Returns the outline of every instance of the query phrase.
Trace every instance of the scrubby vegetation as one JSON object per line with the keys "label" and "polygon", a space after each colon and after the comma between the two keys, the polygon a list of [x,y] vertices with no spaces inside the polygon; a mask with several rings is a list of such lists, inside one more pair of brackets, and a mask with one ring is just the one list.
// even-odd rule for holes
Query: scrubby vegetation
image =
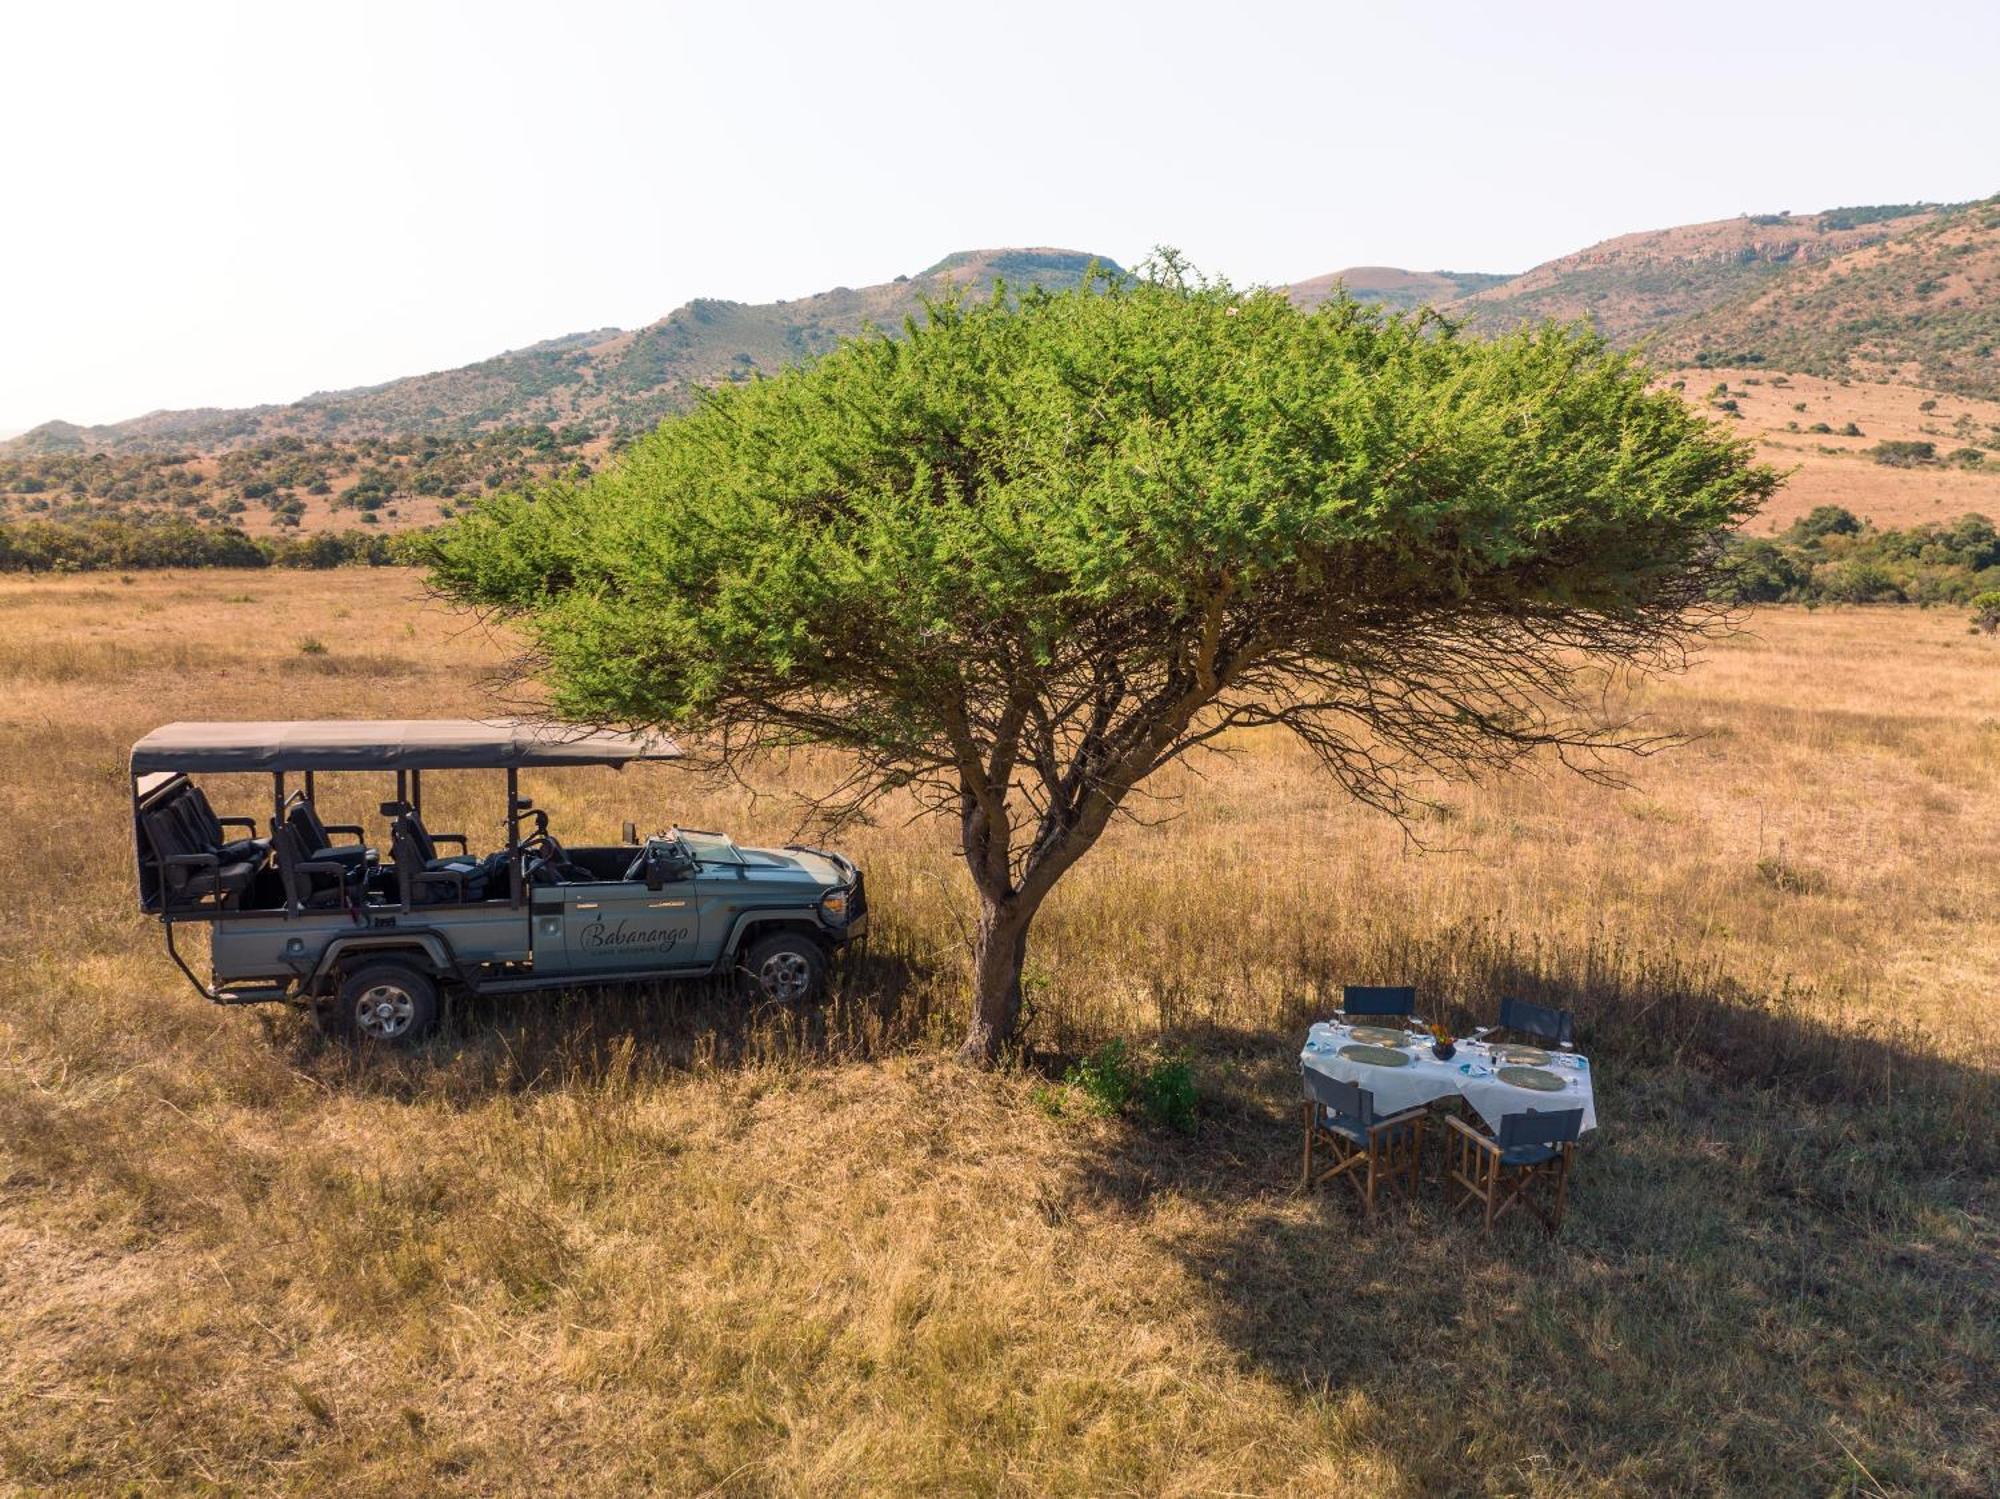
{"label": "scrubby vegetation", "polygon": [[234,526],[198,524],[184,518],[132,518],[104,516],[89,519],[0,522],[0,572],[77,572],[202,567],[245,568],[325,568],[355,563],[378,566],[414,561],[427,538],[423,531],[369,534],[355,531],[256,539]]}
{"label": "scrubby vegetation", "polygon": [[544,424],[505,427],[468,436],[445,435],[366,437],[350,441],[320,441],[285,435],[206,458],[197,453],[17,452],[0,457],[0,515],[70,521],[181,516],[204,522],[227,521],[262,509],[279,529],[297,529],[311,499],[335,512],[350,511],[363,520],[410,500],[462,501],[543,478],[586,478],[595,467],[596,432],[585,424],[554,427]]}
{"label": "scrubby vegetation", "polygon": [[1867,525],[1842,506],[1821,505],[1773,539],[1738,537],[1729,544],[1725,596],[1737,602],[1964,604],[2000,586],[2000,538],[1988,517],[1971,513],[1945,524],[1927,523],[1904,529],[1880,529]]}

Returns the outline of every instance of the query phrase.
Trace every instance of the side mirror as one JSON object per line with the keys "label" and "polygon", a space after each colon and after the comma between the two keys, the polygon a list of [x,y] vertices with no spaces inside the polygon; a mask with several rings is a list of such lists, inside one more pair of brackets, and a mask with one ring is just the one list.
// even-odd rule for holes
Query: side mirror
{"label": "side mirror", "polygon": [[378,808],[380,815],[385,818],[394,819],[408,814],[411,809],[409,803],[399,800],[382,801]]}
{"label": "side mirror", "polygon": [[636,846],[640,842],[637,831],[637,826],[634,821],[628,820],[623,823],[622,830],[623,841],[628,845]]}
{"label": "side mirror", "polygon": [[645,883],[648,890],[656,892],[664,888],[666,881],[664,875],[664,858],[655,857],[645,860]]}

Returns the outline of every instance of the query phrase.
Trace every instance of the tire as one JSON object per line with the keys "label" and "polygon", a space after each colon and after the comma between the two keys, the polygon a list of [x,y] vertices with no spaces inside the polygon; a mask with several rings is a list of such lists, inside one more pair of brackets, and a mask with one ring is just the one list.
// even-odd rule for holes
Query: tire
{"label": "tire", "polygon": [[412,1045],[435,1028],[439,1014],[438,988],[433,979],[405,963],[378,961],[361,965],[345,974],[327,1017],[330,1029],[352,1041],[398,1047]]}
{"label": "tire", "polygon": [[746,994],[755,1002],[792,1005],[816,1001],[824,991],[828,960],[819,943],[810,936],[797,931],[780,931],[759,939],[749,947],[739,964]]}

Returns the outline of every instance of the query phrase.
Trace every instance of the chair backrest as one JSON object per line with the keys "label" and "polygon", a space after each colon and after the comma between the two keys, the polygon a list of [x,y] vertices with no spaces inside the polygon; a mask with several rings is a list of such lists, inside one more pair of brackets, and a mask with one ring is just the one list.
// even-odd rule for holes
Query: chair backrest
{"label": "chair backrest", "polygon": [[1517,1147],[1560,1144],[1575,1141],[1579,1136],[1583,1109],[1575,1109],[1541,1112],[1534,1110],[1503,1116],[1497,1136],[1497,1144],[1502,1151]]}
{"label": "chair backrest", "polygon": [[1415,1006],[1415,988],[1410,986],[1350,986],[1343,988],[1343,1011],[1348,1014],[1406,1016],[1413,1014]]}
{"label": "chair backrest", "polygon": [[211,838],[203,820],[189,797],[184,794],[177,797],[163,809],[178,828],[186,852],[217,852],[220,847],[219,839]]}
{"label": "chair backrest", "polygon": [[[419,883],[427,864],[435,855],[435,849],[414,813],[405,813],[395,818],[391,826],[391,855],[396,869],[400,899],[405,906],[413,906],[418,903]],[[439,882],[432,880],[431,884],[434,889]]]}
{"label": "chair backrest", "polygon": [[201,850],[189,847],[181,821],[176,817],[172,806],[148,810],[143,815],[142,821],[165,888],[177,891],[187,883],[189,872],[185,867],[169,867],[165,860]]}
{"label": "chair backrest", "polygon": [[301,798],[292,804],[285,823],[297,833],[300,843],[307,854],[330,847],[331,839],[313,804]]}
{"label": "chair backrest", "polygon": [[1556,1009],[1509,997],[1501,1000],[1499,1025],[1503,1028],[1549,1041],[1559,1045],[1573,1041],[1573,1015],[1570,1011]]}
{"label": "chair backrest", "polygon": [[309,852],[295,822],[289,819],[274,831],[271,842],[272,853],[281,879],[287,906],[293,910],[302,909],[312,892],[311,880],[297,867],[308,860]]}
{"label": "chair backrest", "polygon": [[1355,1083],[1340,1081],[1303,1064],[1301,1070],[1306,1099],[1350,1124],[1365,1130],[1373,1125],[1375,1118],[1372,1092]]}
{"label": "chair backrest", "polygon": [[219,849],[226,841],[225,832],[205,793],[201,788],[190,783],[180,800],[186,805],[206,844]]}
{"label": "chair backrest", "polygon": [[414,843],[423,864],[433,861],[438,857],[436,846],[420,816],[413,811],[398,819],[398,823],[406,828]]}

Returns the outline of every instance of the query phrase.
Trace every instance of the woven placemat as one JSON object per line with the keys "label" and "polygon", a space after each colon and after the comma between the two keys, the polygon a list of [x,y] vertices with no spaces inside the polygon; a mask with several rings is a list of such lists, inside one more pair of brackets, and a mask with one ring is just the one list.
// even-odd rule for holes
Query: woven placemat
{"label": "woven placemat", "polygon": [[1395,1047],[1406,1043],[1410,1037],[1404,1032],[1386,1027],[1358,1025],[1350,1028],[1350,1035],[1355,1042]]}
{"label": "woven placemat", "polygon": [[1341,1047],[1339,1054],[1348,1059],[1362,1064],[1389,1067],[1399,1067],[1409,1065],[1411,1059],[1408,1053],[1388,1047],[1363,1044],[1354,1044]]}
{"label": "woven placemat", "polygon": [[1496,1058],[1503,1062],[1534,1066],[1546,1065],[1552,1059],[1548,1052],[1540,1049],[1522,1045],[1501,1045],[1495,1049]]}
{"label": "woven placemat", "polygon": [[1514,1086],[1535,1091],[1550,1092],[1563,1091],[1566,1086],[1564,1080],[1552,1072],[1536,1068],[1523,1066],[1502,1066],[1495,1074],[1500,1080]]}

